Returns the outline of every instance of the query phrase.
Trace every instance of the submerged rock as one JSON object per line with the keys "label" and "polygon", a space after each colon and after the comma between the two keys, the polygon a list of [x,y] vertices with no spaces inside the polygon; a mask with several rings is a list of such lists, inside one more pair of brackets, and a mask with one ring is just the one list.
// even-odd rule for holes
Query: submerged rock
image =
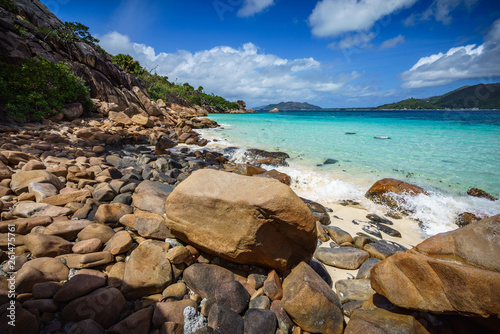
{"label": "submerged rock", "polygon": [[367,198],[377,203],[387,205],[392,208],[398,208],[399,204],[397,200],[393,195],[405,195],[416,196],[420,194],[429,195],[423,188],[403,181],[387,178],[378,181],[369,189],[365,195]]}
{"label": "submerged rock", "polygon": [[484,198],[494,201],[495,201],[499,199],[482,190],[477,188],[472,188],[467,191],[468,196],[469,195],[475,197]]}

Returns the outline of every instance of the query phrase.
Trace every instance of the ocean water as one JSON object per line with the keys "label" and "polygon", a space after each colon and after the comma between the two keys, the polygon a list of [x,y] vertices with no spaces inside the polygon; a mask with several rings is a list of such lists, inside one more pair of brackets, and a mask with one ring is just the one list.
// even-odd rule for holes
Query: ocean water
{"label": "ocean water", "polygon": [[[492,201],[470,197],[464,193],[473,186],[482,189],[496,197],[500,196],[500,111],[468,111],[360,111],[338,112],[312,111],[281,111],[277,113],[239,114],[215,114],[208,116],[222,125],[218,129],[201,130],[204,137],[217,141],[210,144],[215,147],[234,146],[244,147],[232,157],[236,160],[243,158],[244,148],[257,148],[288,153],[290,166],[278,168],[292,177],[294,190],[302,196],[325,203],[348,199],[360,201],[369,206],[364,194],[373,183],[382,178],[391,177],[419,185],[428,190],[430,196],[423,195],[407,199],[406,203],[413,212],[412,217],[419,220],[425,232],[431,235],[456,228],[454,222],[458,214],[466,211],[486,216],[500,213],[500,201]],[[325,159],[335,159],[337,163],[324,165]]]}

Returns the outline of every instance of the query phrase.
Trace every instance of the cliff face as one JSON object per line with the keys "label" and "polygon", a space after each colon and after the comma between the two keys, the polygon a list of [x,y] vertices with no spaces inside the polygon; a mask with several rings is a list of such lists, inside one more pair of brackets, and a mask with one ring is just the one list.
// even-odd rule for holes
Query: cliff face
{"label": "cliff face", "polygon": [[71,70],[86,81],[91,91],[91,97],[107,103],[97,103],[105,109],[109,109],[109,104],[112,108],[123,110],[131,107],[140,113],[147,113],[147,109],[139,95],[132,90],[140,90],[143,95],[148,98],[148,94],[142,82],[111,62],[111,56],[107,54],[96,46],[77,40],[70,43],[66,43],[56,38],[51,38],[58,27],[63,26],[63,22],[58,19],[47,7],[38,0],[14,0],[19,12],[10,12],[0,7],[0,60],[8,63],[21,64],[24,59],[40,56],[54,62],[62,61],[68,64]]}

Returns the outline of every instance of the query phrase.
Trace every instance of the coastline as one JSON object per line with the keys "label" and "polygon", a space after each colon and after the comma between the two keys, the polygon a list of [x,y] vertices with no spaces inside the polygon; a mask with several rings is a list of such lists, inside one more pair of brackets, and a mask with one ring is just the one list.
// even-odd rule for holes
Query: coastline
{"label": "coastline", "polygon": [[[388,208],[368,200],[364,195],[369,188],[378,180],[388,177],[394,177],[389,173],[379,172],[363,177],[364,175],[352,174],[350,169],[337,169],[302,165],[300,157],[286,161],[291,165],[287,167],[280,167],[262,166],[267,169],[275,169],[290,176],[292,180],[291,188],[300,196],[316,201],[327,206],[332,206],[342,200],[352,200],[358,202],[365,207],[367,211],[379,214],[384,214]],[[442,192],[440,188],[426,188],[429,192],[429,196],[420,196],[408,198],[407,207],[408,211],[414,211],[407,216],[417,228],[416,230],[425,238],[444,232],[448,232],[457,228],[456,219],[463,212],[473,212],[482,218],[500,213],[500,203],[472,197],[465,194],[459,194]],[[207,147],[221,152],[228,147],[240,147],[240,155],[232,156],[231,160],[241,163],[245,162],[245,149],[252,148],[269,149],[269,147],[251,146],[245,145],[242,139],[235,144],[225,138],[219,132],[229,125],[221,123],[218,127],[209,129],[197,130],[200,136],[209,140]],[[291,153],[284,148],[285,153]]]}

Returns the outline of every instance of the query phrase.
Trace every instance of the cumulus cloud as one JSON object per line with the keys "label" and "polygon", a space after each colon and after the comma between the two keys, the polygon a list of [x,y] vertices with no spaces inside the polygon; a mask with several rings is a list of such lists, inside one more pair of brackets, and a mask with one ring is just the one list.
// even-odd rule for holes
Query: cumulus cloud
{"label": "cumulus cloud", "polygon": [[288,59],[265,53],[252,43],[246,43],[240,49],[227,46],[219,46],[206,50],[202,50],[194,53],[180,50],[174,53],[157,53],[152,47],[142,44],[132,42],[128,36],[116,32],[112,32],[100,37],[102,47],[112,54],[123,53],[130,54],[144,66],[149,69],[153,69],[159,74],[168,76],[170,81],[187,82],[196,87],[203,86],[207,92],[212,92],[232,100],[243,99],[250,104],[294,100],[303,101],[307,100],[313,101],[332,94],[340,96],[356,96],[356,87],[349,83],[363,76],[357,71],[334,75],[328,74],[327,66],[312,58]]}
{"label": "cumulus cloud", "polygon": [[418,14],[414,13],[404,21],[404,24],[408,26],[414,25],[418,21],[425,21],[430,20],[434,18],[436,21],[441,22],[446,25],[451,24],[452,20],[450,13],[458,8],[464,8],[469,11],[471,10],[474,5],[479,1],[477,0],[434,0],[427,10],[422,13]]}
{"label": "cumulus cloud", "polygon": [[383,49],[392,48],[396,47],[396,46],[405,42],[405,37],[401,34],[391,39],[389,39],[385,41],[380,45],[379,49]]}
{"label": "cumulus cloud", "polygon": [[371,29],[376,22],[385,16],[399,10],[411,7],[418,0],[320,0],[317,4],[313,11],[309,17],[309,23],[315,36],[322,37],[333,37],[350,32],[365,31]]}
{"label": "cumulus cloud", "polygon": [[500,42],[500,18],[492,24],[489,34],[485,38],[485,42],[478,46],[475,44],[451,48],[445,53],[440,53],[420,58],[416,64],[411,68],[400,75],[404,88],[415,88],[445,85],[458,80],[498,77],[500,76]]}
{"label": "cumulus cloud", "polygon": [[240,17],[248,17],[256,14],[273,5],[274,5],[274,0],[245,0],[244,3],[243,7],[238,11],[237,15]]}

